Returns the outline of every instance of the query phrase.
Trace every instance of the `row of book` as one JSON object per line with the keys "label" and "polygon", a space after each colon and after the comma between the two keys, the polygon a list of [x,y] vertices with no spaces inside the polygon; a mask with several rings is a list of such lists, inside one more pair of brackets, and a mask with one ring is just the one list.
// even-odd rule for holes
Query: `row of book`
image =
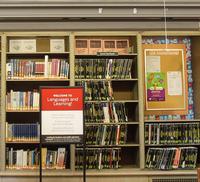
{"label": "row of book", "polygon": [[121,125],[105,125],[91,126],[87,126],[86,129],[86,144],[89,145],[114,145],[125,144],[127,139],[127,125],[123,124]]}
{"label": "row of book", "polygon": [[[6,147],[6,168],[13,169],[34,169],[39,167],[40,160],[39,151],[37,148],[33,150],[29,149],[25,150],[26,149],[15,149],[12,147]],[[45,169],[65,169],[66,167],[67,152],[66,148],[59,148],[56,150],[50,150],[46,148],[42,148],[42,168]]]}
{"label": "row of book", "polygon": [[145,144],[192,144],[199,143],[200,141],[200,123],[198,122],[191,122],[189,123],[153,123],[145,124]]}
{"label": "row of book", "polygon": [[133,59],[90,59],[86,58],[88,59],[75,59],[75,78],[80,79],[132,79],[131,72],[133,61]]}
{"label": "row of book", "polygon": [[[89,169],[115,169],[120,168],[121,152],[121,148],[92,148],[90,149],[86,149],[86,168]],[[83,160],[84,154],[82,149],[76,149],[76,154],[75,152],[76,158],[75,165],[76,169],[83,169]]]}
{"label": "row of book", "polygon": [[196,147],[181,147],[177,148],[149,148],[146,157],[146,168],[161,169],[161,170],[180,169],[192,169],[196,167],[196,165],[198,150]]}
{"label": "row of book", "polygon": [[21,141],[39,141],[40,135],[40,125],[37,123],[15,123],[9,124],[11,123],[6,122],[6,141],[12,141],[10,142]]}
{"label": "row of book", "polygon": [[63,148],[59,148],[56,150],[50,150],[46,148],[42,148],[42,167],[46,169],[66,169],[66,165],[67,157],[68,152],[67,152],[66,148],[62,147]]}
{"label": "row of book", "polygon": [[85,111],[84,114],[85,122],[90,123],[113,123],[124,122],[128,122],[128,119],[126,110],[125,103],[119,103],[115,102],[117,103],[85,103],[85,108],[84,106]]}
{"label": "row of book", "polygon": [[77,83],[76,81],[76,86],[83,86],[85,90],[85,97],[84,97],[86,101],[96,101],[94,100],[100,101],[113,100],[113,91],[112,86],[110,81],[100,81],[96,82],[90,81],[78,81]]}
{"label": "row of book", "polygon": [[39,152],[37,148],[33,150],[34,149],[26,149],[28,150],[20,149],[13,149],[13,147],[6,147],[6,168],[13,169],[31,169],[38,168],[39,164]]}
{"label": "row of book", "polygon": [[7,110],[38,110],[39,108],[39,98],[40,98],[38,90],[28,91],[15,91],[11,89],[10,92],[7,92],[6,97],[6,106]]}
{"label": "row of book", "polygon": [[41,61],[36,60],[32,60],[16,59],[9,59],[7,63],[6,62],[6,67],[7,79],[16,79],[35,78],[40,78],[38,77],[45,78],[57,78],[55,77],[62,78],[68,78],[69,72],[69,65],[68,60],[62,59],[54,59],[48,60],[48,56],[45,56],[45,60],[39,60]]}

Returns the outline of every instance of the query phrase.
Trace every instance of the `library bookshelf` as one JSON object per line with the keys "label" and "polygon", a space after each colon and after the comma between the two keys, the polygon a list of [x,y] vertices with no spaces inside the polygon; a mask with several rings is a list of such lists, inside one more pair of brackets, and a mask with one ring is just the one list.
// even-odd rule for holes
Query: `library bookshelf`
{"label": "library bookshelf", "polygon": [[[175,168],[196,168],[199,164],[199,153],[196,151],[199,151],[199,121],[198,101],[199,103],[198,94],[198,86],[199,80],[197,77],[197,70],[199,66],[198,58],[198,47],[197,43],[199,39],[195,32],[191,33],[191,36],[187,36],[187,34],[174,32],[169,32],[168,43],[171,44],[185,44],[186,48],[186,53],[187,71],[185,74],[188,80],[188,89],[187,87],[188,95],[188,114],[177,115],[177,118],[172,115],[168,117],[163,115],[164,116],[145,116],[144,122],[145,148],[146,160],[145,167],[149,168],[166,168],[170,169]],[[188,167],[183,161],[183,165],[179,166],[174,165],[170,166],[160,166],[158,167],[158,163],[154,163],[155,167],[148,162],[151,151],[155,152],[167,151],[167,150],[172,152],[173,150],[178,151],[182,150],[182,151],[186,150],[187,151],[185,155],[191,157],[189,153],[193,153],[192,156],[195,156],[195,160],[196,162],[194,166],[191,158],[187,161]],[[149,44],[146,42],[150,41],[152,45],[153,44],[162,44],[164,38],[162,33],[160,34],[157,32],[153,32],[144,34],[142,40],[143,44]],[[189,109],[192,108],[192,110]]]}
{"label": "library bookshelf", "polygon": [[[2,71],[2,95],[5,99],[2,99],[2,123],[4,123],[2,128],[4,139],[2,146],[3,150],[3,162],[2,169],[9,170],[20,169],[37,168],[39,155],[37,150],[39,141],[38,137],[39,125],[39,86],[72,86],[80,84],[84,84],[86,93],[85,98],[89,95],[85,106],[88,110],[97,113],[96,118],[90,114],[86,113],[86,118],[90,118],[86,123],[86,132],[88,128],[87,149],[92,155],[106,155],[101,158],[113,157],[113,161],[109,161],[111,167],[106,166],[99,158],[100,163],[96,165],[95,169],[108,168],[140,168],[142,161],[139,135],[141,122],[140,115],[141,106],[139,101],[141,96],[138,92],[139,83],[137,35],[127,32],[123,33],[103,32],[92,36],[91,41],[101,41],[102,48],[97,51],[103,55],[97,55],[94,44],[92,53],[77,54],[75,46],[78,39],[90,40],[90,34],[69,34],[62,32],[55,33],[49,32],[27,32],[11,33],[5,33],[2,40],[4,46],[2,56]],[[72,145],[66,147],[67,158],[66,163],[66,169],[74,170],[80,168],[82,161],[79,161],[79,168],[77,159],[81,160],[81,146],[76,146]],[[21,161],[16,165],[23,155],[28,155],[25,158],[28,162],[33,161],[36,162],[28,167],[25,161]],[[102,50],[104,42],[108,41],[107,44],[114,42],[114,46],[111,51],[112,45],[107,45],[107,50]],[[99,132],[99,137],[92,136],[92,130]],[[55,44],[61,44],[60,50],[54,50]],[[56,147],[49,147],[54,152]],[[90,137],[94,138],[91,145]],[[29,156],[36,155],[33,159]],[[92,66],[91,63],[95,66],[95,71]],[[78,74],[76,70],[80,70]],[[63,64],[66,67],[62,68]],[[108,135],[105,140],[105,135]],[[88,168],[92,167],[88,165]]]}
{"label": "library bookshelf", "polygon": [[[144,112],[144,82],[142,52],[142,45],[145,39],[154,37],[159,38],[164,36],[164,32],[142,32],[112,31],[100,32],[96,31],[94,32],[6,32],[1,35],[1,137],[2,141],[1,146],[1,168],[0,175],[4,176],[3,180],[9,179],[11,180],[18,176],[19,181],[26,181],[30,176],[30,181],[34,181],[37,178],[38,170],[8,168],[6,164],[6,153],[10,148],[17,149],[26,149],[29,147],[34,150],[38,145],[38,141],[33,139],[25,140],[22,135],[23,140],[18,139],[6,140],[8,124],[21,124],[36,124],[39,117],[38,109],[29,110],[26,108],[13,110],[7,107],[7,99],[6,95],[12,91],[12,96],[14,91],[31,91],[35,93],[39,86],[47,85],[58,86],[68,86],[83,85],[85,88],[85,118],[87,135],[86,140],[87,146],[88,160],[93,160],[94,155],[98,156],[101,152],[101,157],[107,159],[108,155],[114,157],[110,153],[119,155],[119,163],[111,164],[94,164],[93,166],[88,162],[87,178],[91,181],[97,180],[106,182],[115,177],[117,182],[126,180],[127,182],[135,180],[142,182],[153,181],[153,179],[168,179],[170,175],[173,175],[173,179],[186,178],[190,180],[196,179],[196,169],[190,170],[176,170],[162,171],[155,169],[146,169],[146,156],[149,148],[159,148],[183,146],[199,147],[199,140],[195,143],[184,143],[176,144],[172,143],[162,144],[151,143],[145,142],[145,126],[150,125],[167,125],[172,123],[175,126],[183,123],[187,125],[198,125],[200,121],[199,112],[199,98],[198,94],[199,86],[198,70],[200,66],[198,59],[200,50],[198,43],[200,38],[200,32],[170,32],[168,36],[175,37],[185,37],[190,34],[192,53],[192,65],[194,97],[194,119],[163,120],[155,119],[146,119]],[[69,64],[69,71],[67,77],[52,77],[48,76],[44,77],[44,73],[39,70],[36,77],[13,76],[8,74],[6,68],[10,60],[14,60],[10,64],[17,65],[19,60],[25,61],[30,59],[37,63],[44,62],[46,54],[50,63],[53,59],[66,59]],[[82,166],[81,156],[82,146],[78,145],[71,145],[66,147],[68,157],[66,170],[52,169],[48,169],[44,170],[45,180],[52,181],[59,178],[61,182],[68,179],[74,182],[80,181],[82,174]],[[36,40],[36,51],[16,52],[10,51],[10,40],[27,40]],[[50,52],[50,39],[59,39],[64,40],[64,51],[56,52]],[[116,133],[121,131],[125,138],[108,140],[112,133]],[[105,134],[96,136],[94,135],[103,132],[108,134],[107,139]],[[120,69],[127,64],[127,70]],[[59,146],[50,149],[54,152]],[[124,45],[128,45],[128,49],[124,49]],[[198,158],[197,167],[200,162]],[[120,45],[117,50],[116,45]],[[91,46],[91,50],[87,48]],[[129,62],[131,66],[129,70]],[[26,118],[30,121],[24,120]]]}
{"label": "library bookshelf", "polygon": [[[75,33],[74,37],[75,41],[75,85],[83,85],[85,88],[85,111],[86,133],[86,138],[87,152],[90,156],[87,158],[92,158],[98,151],[102,151],[102,158],[109,161],[102,161],[102,164],[98,163],[96,167],[88,164],[87,168],[99,169],[110,168],[136,168],[140,167],[141,157],[139,136],[141,119],[139,116],[140,106],[138,88],[139,84],[138,67],[138,52],[137,35],[122,33],[102,33],[97,34]],[[115,157],[115,152],[119,157],[114,165],[105,164],[108,163],[112,164],[112,161],[105,158],[111,158]],[[81,148],[76,147],[76,156],[81,152]],[[80,168],[79,161],[77,162],[76,168]],[[97,94],[96,92],[97,88],[99,88]],[[90,113],[98,113],[96,115]],[[105,115],[101,118],[102,114]]]}
{"label": "library bookshelf", "polygon": [[[3,90],[5,98],[3,107],[5,112],[4,117],[5,121],[4,130],[5,143],[4,145],[5,151],[4,156],[5,168],[10,170],[17,169],[38,169],[39,165],[39,134],[40,130],[39,101],[39,86],[70,86],[70,63],[69,34],[60,32],[61,33],[30,33],[20,34],[10,33],[5,35],[4,42],[5,47],[4,48],[4,65],[3,69],[7,70],[2,75],[4,78],[4,90]],[[43,145],[42,151],[42,155],[44,155],[43,168],[54,169],[56,167],[70,169],[70,146],[53,146]],[[65,160],[67,162],[62,161],[63,164],[58,164],[58,157],[62,150],[64,154]],[[51,154],[54,159],[51,164],[46,164],[46,157]]]}

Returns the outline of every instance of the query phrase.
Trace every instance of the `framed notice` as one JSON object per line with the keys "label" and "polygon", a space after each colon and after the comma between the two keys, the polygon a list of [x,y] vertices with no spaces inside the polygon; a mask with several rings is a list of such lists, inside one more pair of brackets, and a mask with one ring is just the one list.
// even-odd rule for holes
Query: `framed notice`
{"label": "framed notice", "polygon": [[188,104],[187,78],[186,67],[186,53],[184,44],[170,44],[166,50],[165,45],[159,44],[155,44],[151,45],[149,44],[147,45],[143,45],[144,74],[145,82],[145,114],[155,114],[159,115],[168,114],[187,114]]}
{"label": "framed notice", "polygon": [[50,39],[50,52],[64,52],[65,50],[65,46],[64,39]]}
{"label": "framed notice", "polygon": [[33,53],[31,52],[36,52],[36,39],[12,39],[14,40],[10,40],[9,43],[9,52],[14,52],[18,53],[17,52],[21,53],[26,52]]}
{"label": "framed notice", "polygon": [[83,143],[83,129],[84,125],[83,120],[83,105],[84,103],[83,98],[84,92],[83,87],[40,87],[41,101],[40,111],[41,115],[41,139],[42,143]]}

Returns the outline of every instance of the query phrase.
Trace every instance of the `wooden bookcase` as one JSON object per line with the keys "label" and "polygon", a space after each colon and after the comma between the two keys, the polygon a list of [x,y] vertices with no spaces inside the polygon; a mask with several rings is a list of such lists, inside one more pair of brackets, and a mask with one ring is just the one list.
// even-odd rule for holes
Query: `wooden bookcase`
{"label": "wooden bookcase", "polygon": [[[184,44],[189,51],[186,51],[187,55],[186,63],[187,65],[186,77],[188,80],[188,87],[187,89],[188,93],[188,97],[187,101],[189,106],[188,107],[189,109],[194,110],[194,114],[188,111],[188,115],[175,118],[159,119],[159,117],[153,119],[149,118],[148,120],[145,116],[144,123],[145,127],[147,126],[154,127],[159,125],[162,126],[166,126],[171,127],[170,131],[165,131],[170,133],[176,126],[180,126],[184,127],[186,131],[186,136],[184,133],[186,139],[177,143],[171,142],[169,138],[165,141],[160,143],[158,142],[146,141],[145,147],[145,159],[149,148],[160,148],[165,149],[163,148],[178,147],[194,147],[198,149],[197,160],[197,168],[200,164],[199,157],[199,129],[195,130],[199,127],[200,118],[199,120],[199,93],[198,95],[199,87],[199,78],[198,74],[199,66],[199,50],[200,52],[199,43],[199,33],[192,32],[189,34],[182,32],[169,32],[168,38],[170,43],[173,44],[177,43]],[[143,43],[147,40],[151,42],[151,44],[158,44],[163,43],[164,38],[164,34],[161,32],[149,32],[143,34],[142,39],[143,37]],[[194,135],[194,133],[198,131],[197,135],[194,136],[198,138],[197,142],[192,140],[190,135]],[[171,133],[171,137],[174,137],[173,133]],[[146,132],[145,130],[144,128],[144,132]]]}
{"label": "wooden bookcase", "polygon": [[[33,149],[38,148],[39,140],[26,139],[17,137],[8,138],[8,125],[12,124],[39,123],[39,107],[30,110],[31,107],[18,106],[24,102],[11,104],[9,103],[11,95],[25,99],[29,93],[17,93],[25,91],[28,92],[38,90],[40,86],[52,85],[53,86],[73,86],[82,81],[87,82],[111,84],[113,92],[113,99],[104,101],[96,100],[85,101],[91,104],[97,104],[104,103],[112,105],[118,105],[124,109],[124,113],[127,117],[127,121],[121,121],[118,123],[112,123],[113,121],[104,124],[102,121],[99,123],[86,123],[86,127],[97,125],[112,128],[116,126],[125,128],[125,138],[123,142],[119,142],[119,139],[114,138],[115,142],[110,145],[91,145],[86,147],[101,150],[105,148],[111,151],[116,149],[120,151],[119,164],[117,164],[120,168],[129,169],[141,167],[144,159],[141,146],[140,132],[142,123],[141,106],[140,102],[142,95],[138,92],[140,83],[138,53],[139,49],[138,40],[140,38],[136,33],[128,32],[103,32],[92,35],[89,33],[82,34],[77,32],[76,34],[60,32],[56,33],[50,32],[23,32],[13,33],[4,33],[2,40],[4,46],[2,52],[2,92],[1,96],[3,97],[2,102],[1,116],[2,124],[2,136],[4,136],[2,147],[2,156],[6,156],[2,160],[2,169],[10,169],[14,170],[17,168],[5,166],[8,161],[8,151],[22,149]],[[75,78],[76,59],[89,60],[98,60],[105,61],[106,59],[117,60],[116,64],[121,65],[120,60],[127,64],[127,69],[120,72],[124,74],[123,79],[119,73],[115,78],[107,77],[84,79]],[[92,53],[82,54],[76,54],[76,39],[93,40],[102,40],[102,47],[104,44],[104,40],[113,43],[114,41],[115,49],[110,50],[108,44],[108,49],[97,51],[103,54],[98,56],[94,49]],[[45,64],[46,56],[48,56],[48,63],[55,59],[66,59],[70,66],[68,77],[46,75]],[[80,146],[71,145],[67,147],[67,169],[75,170],[77,157],[76,152]],[[41,66],[44,62],[44,73],[39,70],[34,74],[26,73],[25,65],[30,62]],[[51,39],[56,40],[62,40],[64,43],[63,48],[60,52],[56,50],[55,52],[51,52]],[[56,150],[59,146],[47,146],[52,150]],[[21,129],[16,129],[15,134],[20,130]],[[130,67],[128,60],[131,60]],[[120,110],[118,110],[118,118]],[[123,60],[126,59],[127,63]],[[117,130],[114,132],[117,134]],[[26,51],[26,46],[28,47]]]}
{"label": "wooden bookcase", "polygon": [[[27,168],[33,169],[38,168],[39,150],[39,124],[40,120],[39,107],[39,86],[70,86],[70,66],[70,46],[69,41],[70,37],[69,34],[62,32],[57,33],[43,32],[41,33],[9,33],[4,35],[4,40],[3,44],[5,44],[2,62],[2,70],[7,70],[2,73],[2,93],[2,97],[4,97],[4,101],[2,105],[2,110],[5,112],[2,117],[4,141],[3,147],[4,149],[3,156],[5,156],[3,163],[8,165],[3,166],[7,169],[19,169]],[[42,146],[48,148],[48,150],[57,151],[58,147],[62,147],[66,148],[66,167],[68,170],[71,166],[70,155],[70,146],[58,146],[44,145]],[[13,160],[20,161],[24,152],[27,153],[27,161],[32,164],[25,164],[19,163],[19,166],[12,166]],[[62,42],[58,44],[59,40]],[[36,157],[29,157],[32,155]]]}
{"label": "wooden bookcase", "polygon": [[[160,145],[149,145],[145,144],[145,124],[150,123],[172,123],[168,120],[144,120],[144,85],[142,57],[142,39],[145,37],[164,37],[164,32],[144,32],[108,31],[106,32],[15,32],[6,32],[1,35],[1,114],[1,161],[0,165],[3,173],[10,175],[19,175],[15,169],[10,170],[6,170],[6,147],[21,148],[25,148],[28,146],[38,146],[38,142],[26,142],[28,141],[18,142],[6,141],[6,121],[12,123],[12,121],[19,122],[25,122],[24,118],[27,118],[31,122],[37,121],[34,118],[39,119],[39,113],[36,111],[32,112],[26,111],[11,111],[6,109],[6,93],[12,89],[21,90],[25,90],[38,88],[43,85],[70,86],[74,86],[79,82],[87,82],[95,84],[99,82],[110,83],[112,87],[114,99],[102,101],[93,99],[85,102],[91,104],[112,103],[125,103],[126,113],[128,117],[128,122],[116,123],[90,122],[86,122],[86,127],[93,127],[119,125],[126,125],[128,129],[127,132],[127,139],[125,143],[116,145],[94,145],[88,144],[87,149],[91,148],[98,149],[107,148],[111,149],[116,148],[121,148],[120,169],[115,170],[111,169],[95,170],[87,170],[88,177],[95,181],[101,174],[104,176],[101,181],[105,179],[110,180],[110,177],[119,177],[122,181],[124,177],[129,181],[135,180],[139,177],[139,181],[144,182],[150,181],[154,178],[161,177],[167,178],[168,175],[175,175],[177,178],[186,175],[194,177],[196,174],[196,170],[189,170],[187,174],[182,170],[166,171],[148,170],[144,170],[146,153],[149,147],[165,147]],[[43,77],[39,78],[13,79],[7,79],[6,74],[6,64],[9,59],[32,59],[44,61],[45,54],[49,56],[49,59],[54,58],[67,59],[70,66],[69,74],[68,78],[47,78]],[[126,59],[132,59],[133,61],[131,72],[131,78],[120,78],[102,77],[96,78],[76,77],[77,67],[77,59],[81,59],[84,65],[84,60],[96,60],[100,59],[102,60],[117,59],[121,60]],[[199,47],[200,36],[200,32],[170,32],[168,36],[184,37],[190,34],[192,53],[192,60],[193,86],[195,118],[191,120],[187,119],[174,121],[172,122],[200,123],[199,106],[200,100],[198,92],[200,80],[198,76],[200,67],[199,60],[200,45]],[[63,179],[70,178],[75,175],[75,181],[80,180],[82,174],[80,170],[76,170],[77,166],[76,161],[77,156],[76,152],[78,148],[81,150],[81,146],[71,145],[67,147],[69,155],[67,170],[57,170],[45,171],[45,175],[50,178],[55,179],[59,176]],[[36,39],[36,52],[9,52],[9,41],[15,39]],[[129,47],[126,53],[124,53],[125,50],[120,46],[122,52],[118,54],[113,53],[109,55],[104,53],[103,49],[99,47],[100,42],[103,47],[105,39],[112,42],[110,44],[116,45],[116,39],[120,41],[127,38]],[[64,39],[65,47],[64,52],[56,52],[52,53],[50,50],[50,39]],[[83,40],[82,52],[77,53],[76,46],[76,40]],[[26,179],[27,175],[37,176],[37,170],[33,173],[29,170],[21,170]],[[89,46],[92,43],[92,50],[85,49],[85,45]],[[198,144],[185,144],[188,146],[195,146],[199,148]],[[117,52],[116,50],[110,49],[106,52]],[[86,42],[91,39],[93,43]],[[113,48],[111,45],[106,48]],[[199,158],[197,163],[200,164]],[[125,40],[123,45],[126,45]]]}
{"label": "wooden bookcase", "polygon": [[[119,164],[120,168],[140,168],[140,163],[143,157],[140,151],[140,131],[141,119],[139,115],[140,105],[138,88],[139,84],[138,67],[138,39],[136,34],[116,33],[101,33],[97,34],[93,33],[75,33],[75,85],[80,84],[86,85],[85,88],[86,95],[85,100],[85,108],[100,108],[100,110],[104,110],[104,119],[99,119],[89,118],[94,114],[88,113],[90,109],[85,109],[86,115],[89,120],[86,119],[86,133],[86,142],[88,154],[93,153],[88,158],[88,162],[95,155],[102,154],[102,158],[109,158],[108,154],[103,154],[102,150],[109,154],[115,149],[119,151]],[[101,84],[110,85],[110,89],[112,89],[112,98],[100,98],[95,96],[96,87],[100,87]],[[125,129],[124,134],[126,138],[125,141],[116,141],[112,141],[112,139],[104,141],[104,137],[112,138],[112,134],[116,132],[116,126],[120,134],[118,135],[122,135],[123,126]],[[121,112],[124,108],[127,118],[127,122],[124,118],[120,121],[115,121],[119,116],[120,109],[117,110],[117,104],[120,108],[122,105]],[[118,168],[118,165],[113,167],[108,167],[109,165],[97,163],[95,168],[91,166],[89,167],[98,169],[105,168]],[[130,75],[125,76],[125,72],[122,68],[127,68],[130,60]],[[80,147],[76,146],[76,156],[79,156]],[[113,118],[112,115],[115,109],[118,116]],[[109,110],[108,118],[106,119],[106,110]],[[123,42],[124,46],[120,46],[118,42]],[[100,112],[94,109],[93,113],[97,112],[99,114]],[[97,132],[103,132],[102,136]],[[102,92],[100,88],[97,92]],[[99,135],[96,139],[94,135]],[[77,161],[75,162],[79,164],[81,162]],[[93,141],[90,143],[91,137]],[[111,163],[108,159],[104,159]],[[76,166],[76,168],[80,168],[80,166]],[[100,95],[104,95],[105,94],[100,93]],[[94,134],[92,132],[95,130]]]}

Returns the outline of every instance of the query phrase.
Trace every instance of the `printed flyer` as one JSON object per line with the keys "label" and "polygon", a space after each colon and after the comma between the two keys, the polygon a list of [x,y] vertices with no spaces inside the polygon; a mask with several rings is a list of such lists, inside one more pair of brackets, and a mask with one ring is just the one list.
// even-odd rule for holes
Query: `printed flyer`
{"label": "printed flyer", "polygon": [[165,90],[166,92],[165,83],[165,74],[160,72],[150,72],[152,73],[147,73],[147,101],[165,101]]}

